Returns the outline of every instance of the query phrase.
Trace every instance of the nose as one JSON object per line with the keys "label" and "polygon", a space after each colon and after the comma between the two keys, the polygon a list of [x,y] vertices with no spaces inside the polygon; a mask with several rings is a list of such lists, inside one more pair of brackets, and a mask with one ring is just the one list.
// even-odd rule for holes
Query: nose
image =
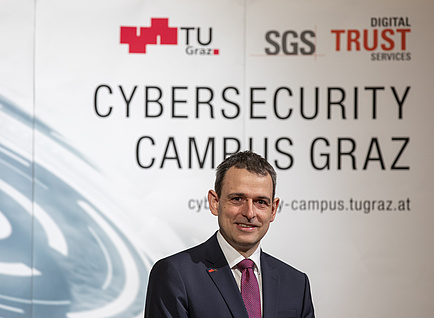
{"label": "nose", "polygon": [[243,210],[243,216],[247,218],[249,221],[255,218],[256,214],[254,210],[254,205],[253,200],[249,199],[245,201],[247,202],[246,203],[245,206]]}

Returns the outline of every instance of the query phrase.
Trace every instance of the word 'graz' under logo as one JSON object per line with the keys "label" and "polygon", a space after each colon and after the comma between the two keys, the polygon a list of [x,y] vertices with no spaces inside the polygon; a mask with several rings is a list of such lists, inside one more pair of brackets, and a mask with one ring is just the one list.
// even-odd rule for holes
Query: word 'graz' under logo
{"label": "word 'graz' under logo", "polygon": [[[143,54],[147,53],[147,45],[178,45],[178,29],[185,32],[185,43],[186,47],[185,51],[187,55],[219,55],[219,49],[211,48],[209,46],[212,41],[212,28],[209,28],[208,37],[205,41],[201,38],[201,27],[169,27],[169,18],[151,18],[151,27],[141,27],[121,26],[120,31],[120,44],[129,44],[129,53],[139,53]],[[196,45],[191,44],[195,41],[194,36],[195,32],[197,36]]]}

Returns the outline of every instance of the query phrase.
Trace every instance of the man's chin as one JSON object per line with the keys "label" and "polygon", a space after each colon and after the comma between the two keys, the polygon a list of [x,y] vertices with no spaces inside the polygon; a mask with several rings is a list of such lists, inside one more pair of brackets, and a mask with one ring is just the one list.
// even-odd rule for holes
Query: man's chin
{"label": "man's chin", "polygon": [[260,240],[258,240],[256,236],[254,236],[248,237],[246,234],[245,236],[238,238],[240,239],[236,242],[238,247],[244,251],[247,251],[258,246]]}

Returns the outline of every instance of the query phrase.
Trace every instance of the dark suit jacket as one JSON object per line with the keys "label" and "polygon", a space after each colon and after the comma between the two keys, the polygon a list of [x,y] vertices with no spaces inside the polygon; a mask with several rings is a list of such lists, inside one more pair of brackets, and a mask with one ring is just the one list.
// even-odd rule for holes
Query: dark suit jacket
{"label": "dark suit jacket", "polygon": [[[145,306],[145,318],[187,317],[204,318],[248,318],[241,294],[223,253],[214,234],[209,240],[197,246],[158,261],[154,266],[150,273]],[[277,259],[263,252],[261,256],[262,282],[263,286],[263,318],[314,318],[314,312],[308,279],[306,275]]]}

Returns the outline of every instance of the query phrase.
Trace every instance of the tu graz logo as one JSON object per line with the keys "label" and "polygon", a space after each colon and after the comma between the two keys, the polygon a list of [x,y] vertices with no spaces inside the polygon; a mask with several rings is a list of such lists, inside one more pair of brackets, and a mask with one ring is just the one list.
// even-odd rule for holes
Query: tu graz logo
{"label": "tu graz logo", "polygon": [[198,27],[173,27],[169,26],[169,18],[152,18],[150,27],[121,26],[120,31],[120,43],[129,45],[129,53],[147,54],[147,45],[185,45],[185,53],[188,55],[219,55],[219,49],[209,47],[212,42],[213,32],[213,28],[208,28],[208,32],[202,28]]}

